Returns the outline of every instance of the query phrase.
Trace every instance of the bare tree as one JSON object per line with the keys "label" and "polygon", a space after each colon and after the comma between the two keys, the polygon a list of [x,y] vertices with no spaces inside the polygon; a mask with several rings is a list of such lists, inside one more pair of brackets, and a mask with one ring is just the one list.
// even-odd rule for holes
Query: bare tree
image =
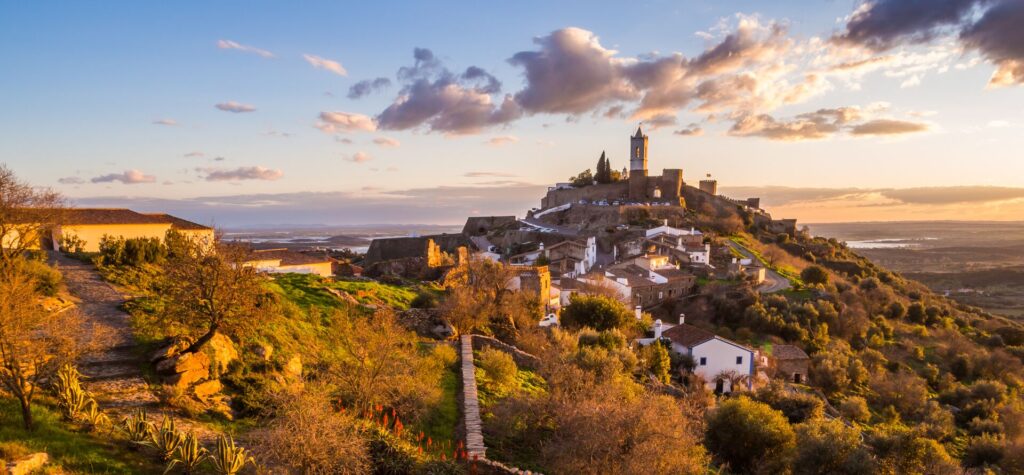
{"label": "bare tree", "polygon": [[[503,264],[484,259],[471,259],[467,264],[452,270],[445,279],[444,285],[449,291],[442,305],[442,310],[455,328],[461,333],[466,333],[485,326],[490,320],[503,314],[503,307],[511,294],[513,273]],[[512,327],[516,327],[513,320]]]}
{"label": "bare tree", "polygon": [[249,249],[239,245],[217,242],[212,245],[171,232],[167,235],[168,257],[164,266],[165,273],[162,288],[166,303],[163,316],[186,331],[201,332],[196,340],[184,351],[193,352],[201,348],[219,331],[237,333],[256,326],[272,304],[261,284],[262,278],[254,268],[244,263]]}
{"label": "bare tree", "polygon": [[0,384],[19,401],[25,430],[35,430],[30,406],[41,381],[53,374],[59,366],[74,360],[78,349],[75,337],[80,326],[75,312],[54,313],[44,307],[41,296],[36,289],[36,282],[30,273],[22,268],[24,264],[19,258],[6,265],[3,278],[0,282]]}
{"label": "bare tree", "polygon": [[58,193],[49,189],[37,188],[18,179],[14,172],[4,164],[0,164],[0,265],[5,267],[27,250],[35,247],[46,234],[61,221],[65,206],[65,199]]}
{"label": "bare tree", "polygon": [[380,311],[369,317],[357,315],[352,312],[335,311],[330,317],[329,346],[337,351],[328,357],[325,365],[327,374],[336,384],[346,402],[360,411],[378,405],[395,408],[406,417],[414,419],[425,407],[440,399],[440,390],[437,385],[443,369],[442,364],[438,360],[420,353],[416,335],[398,325],[390,311]]}

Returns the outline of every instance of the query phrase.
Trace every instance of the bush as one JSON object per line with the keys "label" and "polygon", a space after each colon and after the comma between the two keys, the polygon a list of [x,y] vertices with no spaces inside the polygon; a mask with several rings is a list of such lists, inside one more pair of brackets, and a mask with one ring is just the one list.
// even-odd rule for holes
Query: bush
{"label": "bush", "polygon": [[1006,455],[1006,444],[1002,438],[991,434],[983,434],[985,435],[971,437],[964,451],[963,460],[963,464],[967,467],[982,467],[998,464]]}
{"label": "bush", "polygon": [[492,348],[485,348],[480,354],[478,365],[487,375],[496,386],[506,390],[515,384],[518,369],[511,355],[499,350]]}
{"label": "bush", "polygon": [[596,295],[592,296],[575,294],[570,299],[570,304],[563,309],[560,318],[562,326],[569,329],[578,329],[584,327],[589,327],[601,331],[623,327],[634,317],[627,307],[614,298]]}
{"label": "bush", "polygon": [[669,383],[670,379],[671,360],[668,352],[665,346],[659,342],[655,342],[642,348],[641,353],[645,363],[645,369],[652,373],[657,379],[663,383]]}
{"label": "bush", "polygon": [[784,471],[795,446],[795,434],[785,416],[780,412],[763,403],[742,396],[723,402],[708,418],[705,436],[705,445],[723,463],[728,463],[731,472],[740,473],[751,473],[756,472],[778,473]]}
{"label": "bush", "polygon": [[797,451],[793,464],[794,474],[851,474],[874,473],[874,465],[870,454],[861,445],[861,435],[859,429],[848,427],[838,420],[816,420],[796,426]]}
{"label": "bush", "polygon": [[410,303],[410,308],[428,309],[437,308],[440,303],[436,294],[428,291],[420,291],[413,299]]}
{"label": "bush", "polygon": [[60,272],[42,261],[36,260],[25,260],[25,271],[32,275],[36,282],[35,286],[38,291],[44,295],[54,297],[58,292],[64,279]]}
{"label": "bush", "polygon": [[776,383],[761,389],[756,394],[755,398],[760,401],[783,413],[791,424],[795,424],[822,417],[824,410],[824,405],[822,401],[813,395],[802,393],[791,393],[783,386]]}
{"label": "bush", "polygon": [[841,402],[838,408],[842,415],[848,419],[860,423],[865,423],[870,420],[871,414],[866,401],[865,398],[858,396],[852,396]]}
{"label": "bush", "polygon": [[157,263],[163,261],[167,254],[167,249],[159,238],[137,238],[127,239],[116,237],[105,236],[101,239],[99,247],[101,264],[109,266],[129,266],[136,267],[148,263]]}
{"label": "bush", "polygon": [[445,344],[441,344],[439,345],[435,345],[432,351],[433,356],[445,367],[453,367],[458,361],[459,357],[457,351],[452,346]]}
{"label": "bush", "polygon": [[925,323],[927,317],[925,307],[922,303],[918,302],[913,302],[909,307],[906,312],[906,316],[909,321],[913,323],[921,324]]}
{"label": "bush", "polygon": [[826,285],[829,281],[829,275],[825,269],[816,265],[811,265],[804,269],[800,274],[801,279],[808,285],[818,285],[816,284]]}

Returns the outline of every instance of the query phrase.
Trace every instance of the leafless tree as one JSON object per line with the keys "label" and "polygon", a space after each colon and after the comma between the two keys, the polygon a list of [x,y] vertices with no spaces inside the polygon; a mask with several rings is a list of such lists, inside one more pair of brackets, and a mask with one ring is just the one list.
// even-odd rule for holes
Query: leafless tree
{"label": "leafless tree", "polygon": [[0,245],[0,265],[5,267],[27,250],[35,247],[48,232],[61,221],[65,208],[65,199],[58,193],[49,189],[35,187],[17,178],[13,171],[4,164],[0,164]]}

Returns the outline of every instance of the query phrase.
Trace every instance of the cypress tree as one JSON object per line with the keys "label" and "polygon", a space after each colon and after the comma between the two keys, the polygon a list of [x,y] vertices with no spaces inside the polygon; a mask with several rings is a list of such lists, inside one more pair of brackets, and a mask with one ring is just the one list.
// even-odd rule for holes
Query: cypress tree
{"label": "cypress tree", "polygon": [[603,150],[596,167],[595,180],[599,183],[607,183],[606,172],[606,167],[607,165],[605,153]]}

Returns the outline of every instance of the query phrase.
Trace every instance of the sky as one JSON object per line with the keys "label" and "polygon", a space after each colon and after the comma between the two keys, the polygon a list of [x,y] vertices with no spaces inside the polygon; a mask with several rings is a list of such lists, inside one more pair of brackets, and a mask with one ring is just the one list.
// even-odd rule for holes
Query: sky
{"label": "sky", "polygon": [[205,224],[228,226],[275,224],[458,223],[468,215],[518,214],[538,205],[546,187],[593,166],[603,150],[618,168],[626,165],[629,137],[640,123],[650,138],[650,169],[681,168],[690,184],[710,174],[730,197],[758,196],[773,215],[811,222],[940,219],[1018,220],[1024,215],[1024,29],[1024,0],[699,1],[431,2],[26,2],[0,1],[0,160],[29,182],[58,189],[80,206],[119,206],[175,213]]}

